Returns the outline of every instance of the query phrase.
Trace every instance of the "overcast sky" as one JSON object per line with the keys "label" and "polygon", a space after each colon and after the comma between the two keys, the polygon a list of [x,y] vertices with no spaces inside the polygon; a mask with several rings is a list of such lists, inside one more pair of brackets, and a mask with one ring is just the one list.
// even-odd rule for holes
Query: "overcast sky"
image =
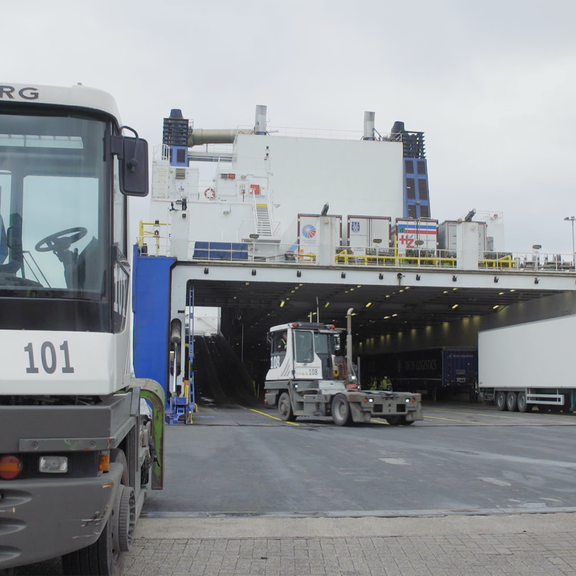
{"label": "overcast sky", "polygon": [[395,120],[403,120],[408,130],[425,131],[432,213],[440,221],[462,217],[471,209],[504,212],[507,250],[530,252],[532,244],[541,244],[544,252],[569,254],[572,250],[571,224],[562,219],[576,214],[576,2],[572,0],[414,0],[410,1],[258,0],[113,0],[0,0],[0,33],[3,49],[0,81],[60,85],[82,84],[106,90],[116,97],[124,123],[132,126],[154,146],[161,142],[162,119],[177,107],[200,128],[229,128],[253,124],[256,104],[268,105],[268,122],[273,126],[362,131],[364,111],[375,111],[377,131],[387,134]]}

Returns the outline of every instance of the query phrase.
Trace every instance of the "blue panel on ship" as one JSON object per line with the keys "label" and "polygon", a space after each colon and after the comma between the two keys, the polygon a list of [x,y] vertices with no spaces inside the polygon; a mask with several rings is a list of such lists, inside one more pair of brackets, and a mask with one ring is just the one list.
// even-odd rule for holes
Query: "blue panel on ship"
{"label": "blue panel on ship", "polygon": [[164,257],[152,257],[140,255],[138,248],[134,246],[133,303],[134,321],[133,356],[134,370],[136,378],[149,378],[161,384],[166,392],[168,385],[169,316],[170,288],[170,269],[176,263],[176,258]]}
{"label": "blue panel on ship", "polygon": [[236,260],[248,260],[248,244],[244,243],[214,242],[199,242],[195,242],[195,247],[193,257],[201,259]]}

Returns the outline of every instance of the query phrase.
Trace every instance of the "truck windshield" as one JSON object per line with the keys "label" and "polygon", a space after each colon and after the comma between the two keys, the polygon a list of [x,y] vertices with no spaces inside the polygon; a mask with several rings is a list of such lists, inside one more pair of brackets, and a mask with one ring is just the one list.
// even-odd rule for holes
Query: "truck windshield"
{"label": "truck windshield", "polygon": [[104,142],[106,123],[93,119],[58,116],[2,114],[0,118],[0,297],[49,297],[100,300],[105,297],[106,229],[105,182]]}

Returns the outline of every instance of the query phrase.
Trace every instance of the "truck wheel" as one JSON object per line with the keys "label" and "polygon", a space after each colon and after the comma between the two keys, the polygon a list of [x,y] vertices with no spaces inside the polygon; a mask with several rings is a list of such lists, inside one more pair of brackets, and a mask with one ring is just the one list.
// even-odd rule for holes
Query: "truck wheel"
{"label": "truck wheel", "polygon": [[286,421],[294,421],[295,419],[289,395],[287,392],[283,392],[280,396],[278,403],[278,412],[281,420]]}
{"label": "truck wheel", "polygon": [[113,510],[98,540],[94,544],[72,553],[63,556],[62,561],[63,571],[66,576],[121,576],[124,556],[119,550],[114,548],[114,536],[113,532],[114,514],[118,512]]}
{"label": "truck wheel", "polygon": [[514,412],[518,410],[517,397],[517,396],[516,392],[508,392],[506,396],[506,406],[509,412]]}
{"label": "truck wheel", "polygon": [[132,487],[120,485],[121,493],[119,501],[118,520],[117,532],[119,549],[123,552],[127,552],[131,549],[133,542],[136,523],[136,506],[135,493]]}
{"label": "truck wheel", "polygon": [[405,416],[389,416],[391,417],[386,417],[386,419],[389,425],[396,426],[401,426],[399,425],[405,426],[414,424],[414,421],[407,421]]}
{"label": "truck wheel", "polygon": [[517,398],[517,404],[519,412],[523,413],[532,411],[532,404],[528,404],[526,400],[526,393],[524,392],[519,392]]}
{"label": "truck wheel", "polygon": [[502,391],[497,391],[495,399],[497,408],[500,412],[506,410],[507,406],[506,401],[506,393]]}
{"label": "truck wheel", "polygon": [[352,417],[349,403],[345,396],[341,394],[337,394],[333,399],[331,409],[332,417],[335,423],[340,426],[346,426],[352,422]]}

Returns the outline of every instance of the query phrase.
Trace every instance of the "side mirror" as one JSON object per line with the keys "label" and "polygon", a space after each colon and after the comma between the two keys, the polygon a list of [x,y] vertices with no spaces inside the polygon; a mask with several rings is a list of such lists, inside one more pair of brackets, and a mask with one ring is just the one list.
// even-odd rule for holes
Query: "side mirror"
{"label": "side mirror", "polygon": [[148,143],[144,140],[140,139],[135,131],[128,127],[121,127],[133,131],[136,137],[112,136],[112,153],[117,155],[120,161],[120,186],[122,193],[127,195],[143,197],[148,195]]}

